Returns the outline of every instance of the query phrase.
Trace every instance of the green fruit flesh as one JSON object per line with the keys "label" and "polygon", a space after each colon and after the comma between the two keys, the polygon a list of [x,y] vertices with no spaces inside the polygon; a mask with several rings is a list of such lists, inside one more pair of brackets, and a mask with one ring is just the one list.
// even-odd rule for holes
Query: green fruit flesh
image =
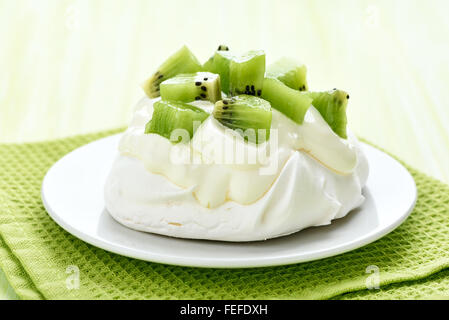
{"label": "green fruit flesh", "polygon": [[[304,65],[291,58],[281,58],[267,68],[265,77],[265,53],[261,51],[250,51],[242,55],[236,55],[230,52],[228,46],[220,45],[214,55],[202,66],[190,50],[185,46],[168,58],[142,86],[148,97],[154,98],[162,95],[162,100],[154,104],[153,118],[146,126],[145,133],[156,133],[169,139],[174,129],[185,129],[191,138],[194,132],[194,121],[203,122],[209,115],[203,110],[185,103],[197,100],[209,100],[215,104],[213,116],[224,125],[235,130],[243,130],[252,129],[255,133],[249,136],[244,134],[245,140],[256,143],[268,140],[271,123],[271,106],[297,123],[302,125],[306,113],[311,104],[315,107],[336,134],[342,138],[347,139],[347,121],[346,110],[349,97],[345,91],[335,89],[327,92],[308,92],[307,70]],[[266,139],[260,139],[258,129],[267,130]],[[222,91],[233,98],[221,100]]]}
{"label": "green fruit flesh", "polygon": [[142,84],[142,87],[148,97],[153,98],[160,96],[160,84],[164,81],[182,73],[194,73],[202,70],[202,66],[197,59],[189,49],[185,45],[183,47],[167,59],[149,79]]}
{"label": "green fruit flesh", "polygon": [[268,140],[270,135],[271,122],[272,118],[271,105],[266,101],[257,97],[246,95],[241,95],[225,99],[216,103],[214,108],[213,115],[221,124],[240,133],[244,138],[247,141],[258,144]]}
{"label": "green fruit flesh", "polygon": [[221,86],[221,90],[227,94],[229,93],[229,69],[230,63],[234,56],[228,51],[217,51],[203,66],[203,70],[208,72],[215,73],[220,75]]}
{"label": "green fruit flesh", "polygon": [[267,78],[263,81],[262,98],[270,102],[271,106],[279,111],[297,123],[302,124],[306,113],[312,103],[312,98],[296,90],[290,88],[277,79]]}
{"label": "green fruit flesh", "polygon": [[261,94],[265,72],[265,53],[262,51],[250,51],[243,55],[235,57],[231,60],[229,67],[229,93],[232,95],[247,94],[260,96]]}
{"label": "green fruit flesh", "polygon": [[339,90],[331,90],[333,91],[321,92],[308,92],[303,94],[313,99],[312,104],[320,113],[325,121],[327,122],[334,132],[342,138],[345,139],[347,138],[347,119],[346,110],[348,102],[349,96],[345,91]]}
{"label": "green fruit flesh", "polygon": [[163,82],[160,85],[160,93],[163,100],[172,101],[190,102],[197,100],[208,100],[214,103],[219,100],[221,100],[221,94],[220,77],[219,75],[207,72],[199,72],[194,74],[181,74]]}
{"label": "green fruit flesh", "polygon": [[308,91],[308,86],[306,78],[307,72],[306,66],[300,63],[293,59],[289,58],[281,58],[267,68],[267,77],[274,78],[279,80],[289,87],[296,90],[303,91]]}
{"label": "green fruit flesh", "polygon": [[[164,101],[163,100],[154,103],[154,109],[152,119],[147,124],[145,128],[145,133],[156,133],[170,140],[175,143],[182,142],[180,141],[187,142],[193,137],[194,131],[209,115],[208,113],[201,109],[184,103]],[[181,128],[184,131],[173,131]]]}
{"label": "green fruit flesh", "polygon": [[202,69],[205,71],[215,73],[214,60],[214,56],[212,56],[203,64]]}

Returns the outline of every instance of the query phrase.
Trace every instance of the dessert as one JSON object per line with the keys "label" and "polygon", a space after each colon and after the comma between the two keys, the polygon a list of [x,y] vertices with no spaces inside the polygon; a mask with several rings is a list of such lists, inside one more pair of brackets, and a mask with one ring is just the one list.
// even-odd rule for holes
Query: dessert
{"label": "dessert", "polygon": [[222,44],[205,64],[201,65],[189,49],[184,47],[169,58],[143,85],[146,96],[136,106],[132,121],[120,140],[119,151],[105,185],[105,206],[113,218],[127,227],[142,231],[183,238],[235,241],[249,241],[264,240],[293,233],[308,227],[329,224],[334,219],[343,217],[364,202],[362,191],[368,177],[368,164],[357,139],[347,127],[346,110],[349,96],[345,91],[335,90],[321,92],[309,91],[305,66],[290,58],[284,58],[265,68],[265,53],[261,50],[238,54]]}

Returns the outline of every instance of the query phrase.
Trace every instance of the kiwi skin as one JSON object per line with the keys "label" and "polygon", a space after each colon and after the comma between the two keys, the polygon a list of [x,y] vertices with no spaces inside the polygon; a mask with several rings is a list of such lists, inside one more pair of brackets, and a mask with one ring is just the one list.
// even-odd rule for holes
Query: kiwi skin
{"label": "kiwi skin", "polygon": [[268,140],[270,136],[270,132],[272,116],[271,106],[268,102],[258,97],[247,95],[239,95],[216,102],[213,113],[215,119],[225,126],[236,131],[244,137],[245,141],[258,144]]}
{"label": "kiwi skin", "polygon": [[160,96],[160,83],[177,75],[183,73],[194,73],[202,70],[202,66],[187,46],[184,46],[169,57],[158,69],[151,77],[142,84],[142,88],[146,94],[150,98],[155,98]]}
{"label": "kiwi skin", "polygon": [[[177,129],[183,129],[188,132],[190,139],[194,136],[194,122],[202,123],[209,115],[206,111],[191,105],[179,102],[167,101],[160,100],[154,103],[154,109],[152,119],[146,124],[144,133],[147,134],[154,133],[162,136],[170,140],[172,132]],[[181,137],[178,137],[178,141],[171,141],[175,143],[181,142]]]}
{"label": "kiwi skin", "polygon": [[301,93],[304,95],[309,97],[313,99],[312,104],[320,113],[323,118],[329,125],[335,133],[344,139],[347,139],[347,116],[346,111],[349,98],[348,93],[342,90],[333,89],[335,90],[323,92],[313,92]]}

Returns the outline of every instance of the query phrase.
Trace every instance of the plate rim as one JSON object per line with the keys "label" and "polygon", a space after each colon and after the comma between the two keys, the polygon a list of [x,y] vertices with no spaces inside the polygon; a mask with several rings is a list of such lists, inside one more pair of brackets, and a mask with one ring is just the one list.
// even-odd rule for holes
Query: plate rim
{"label": "plate rim", "polygon": [[[150,262],[187,267],[228,269],[231,268],[251,268],[270,267],[303,263],[332,257],[352,251],[367,245],[380,239],[393,231],[403,223],[409,216],[415,207],[417,199],[417,189],[415,181],[408,169],[403,166],[400,162],[382,150],[362,141],[358,142],[364,147],[368,147],[382,153],[401,167],[408,176],[413,184],[413,200],[408,209],[403,212],[396,220],[387,227],[369,232],[358,240],[330,249],[324,249],[301,255],[295,254],[275,258],[271,257],[265,258],[265,257],[237,259],[203,258],[190,258],[147,252],[142,252],[132,248],[122,246],[121,244],[113,244],[104,240],[99,240],[65,222],[59,215],[52,210],[46,199],[45,192],[45,186],[49,178],[49,174],[58,163],[62,161],[73,153],[94,143],[97,143],[102,140],[116,138],[123,133],[118,133],[92,141],[77,148],[68,153],[55,162],[47,171],[41,185],[41,198],[45,209],[50,217],[63,229],[80,240],[101,249],[127,257]],[[116,223],[120,223],[112,215],[110,216]],[[151,234],[155,236],[167,237],[163,235]],[[142,231],[132,230],[136,232]]]}

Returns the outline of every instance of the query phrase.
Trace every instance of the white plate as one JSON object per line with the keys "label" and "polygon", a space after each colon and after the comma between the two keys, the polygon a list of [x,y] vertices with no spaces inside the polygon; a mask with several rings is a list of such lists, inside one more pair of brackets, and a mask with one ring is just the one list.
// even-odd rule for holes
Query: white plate
{"label": "white plate", "polygon": [[44,178],[42,189],[42,197],[45,207],[52,218],[63,228],[75,236],[93,245],[121,255],[149,261],[186,266],[227,268],[246,267],[257,267],[290,264],[320,259],[339,254],[358,248],[374,241],[389,233],[405,220],[413,208],[416,198],[416,187],[413,179],[406,169],[390,156],[364,143],[363,148],[369,161],[370,173],[364,192],[366,200],[363,206],[350,213],[344,218],[335,221],[328,226],[310,228],[289,236],[259,242],[241,243],[179,239],[136,231],[126,228],[114,220],[104,208],[103,191],[105,181],[117,152],[117,145],[121,135],[114,135],[83,146],[68,154],[53,165]]}

